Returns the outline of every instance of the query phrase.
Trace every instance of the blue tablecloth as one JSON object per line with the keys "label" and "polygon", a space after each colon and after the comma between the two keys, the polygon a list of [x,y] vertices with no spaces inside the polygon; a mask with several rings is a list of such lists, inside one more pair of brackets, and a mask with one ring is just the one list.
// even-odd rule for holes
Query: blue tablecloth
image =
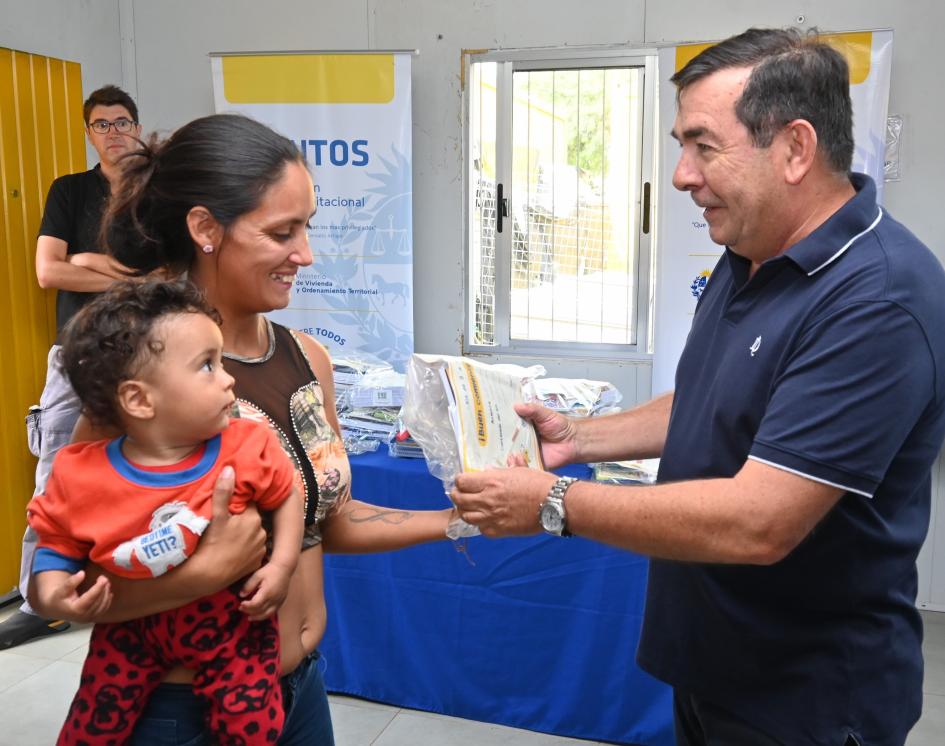
{"label": "blue tablecloth", "polygon": [[[671,690],[639,669],[634,661],[644,602],[647,559],[578,538],[537,537],[495,540],[475,536],[461,545],[446,541],[386,554],[326,557],[326,595],[330,621],[321,649],[327,663],[326,682],[329,690],[405,707],[573,737],[627,743],[668,746],[672,743]],[[428,473],[424,460],[390,458],[383,444],[378,452],[351,457],[355,497],[384,506],[423,509],[448,507],[441,483]],[[562,473],[588,478],[589,470],[584,467],[567,467]]]}

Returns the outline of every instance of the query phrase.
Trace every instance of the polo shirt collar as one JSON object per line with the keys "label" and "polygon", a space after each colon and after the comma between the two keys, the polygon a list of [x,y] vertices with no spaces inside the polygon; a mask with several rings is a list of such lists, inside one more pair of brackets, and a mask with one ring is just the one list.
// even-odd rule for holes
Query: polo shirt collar
{"label": "polo shirt collar", "polygon": [[[857,193],[809,235],[781,254],[766,261],[765,264],[785,259],[791,260],[810,277],[830,265],[851,247],[858,238],[872,230],[881,219],[883,212],[876,203],[876,190],[874,182],[870,176],[859,173],[851,173],[850,180]],[[726,251],[733,265],[745,265],[741,268],[746,272],[750,262],[736,254],[726,247]]]}
{"label": "polo shirt collar", "polygon": [[857,239],[874,228],[882,216],[882,211],[876,203],[876,188],[871,176],[859,173],[852,173],[849,179],[857,193],[808,236],[789,248],[783,255],[789,258],[810,276],[827,267],[849,249]]}

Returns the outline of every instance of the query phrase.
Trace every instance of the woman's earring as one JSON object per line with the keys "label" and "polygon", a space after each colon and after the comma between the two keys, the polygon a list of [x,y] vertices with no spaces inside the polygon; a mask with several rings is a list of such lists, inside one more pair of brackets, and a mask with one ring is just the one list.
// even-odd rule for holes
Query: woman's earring
{"label": "woman's earring", "polygon": [[207,244],[201,247],[204,254],[211,254],[214,250],[214,248],[212,244]]}

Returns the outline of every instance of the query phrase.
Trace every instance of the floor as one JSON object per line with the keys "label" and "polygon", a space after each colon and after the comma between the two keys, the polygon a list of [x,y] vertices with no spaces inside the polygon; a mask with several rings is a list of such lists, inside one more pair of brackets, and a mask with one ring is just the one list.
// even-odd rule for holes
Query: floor
{"label": "floor", "polygon": [[[72,629],[0,653],[0,746],[47,746],[54,743],[62,719],[76,687],[90,627],[74,625]],[[388,706],[351,698],[331,695],[330,699],[337,746],[590,746],[593,742],[559,737]],[[945,741],[945,613],[923,612],[926,625],[925,658],[924,715],[907,740],[907,746],[941,746]],[[12,612],[12,607],[0,610],[0,620]]]}

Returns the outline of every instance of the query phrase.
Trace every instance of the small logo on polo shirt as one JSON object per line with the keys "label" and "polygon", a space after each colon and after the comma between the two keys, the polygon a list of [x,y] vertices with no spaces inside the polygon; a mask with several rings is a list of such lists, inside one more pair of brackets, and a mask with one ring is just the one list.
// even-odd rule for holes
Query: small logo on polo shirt
{"label": "small logo on polo shirt", "polygon": [[749,348],[751,356],[754,357],[761,345],[762,337],[759,335],[754,341],[750,348]]}

